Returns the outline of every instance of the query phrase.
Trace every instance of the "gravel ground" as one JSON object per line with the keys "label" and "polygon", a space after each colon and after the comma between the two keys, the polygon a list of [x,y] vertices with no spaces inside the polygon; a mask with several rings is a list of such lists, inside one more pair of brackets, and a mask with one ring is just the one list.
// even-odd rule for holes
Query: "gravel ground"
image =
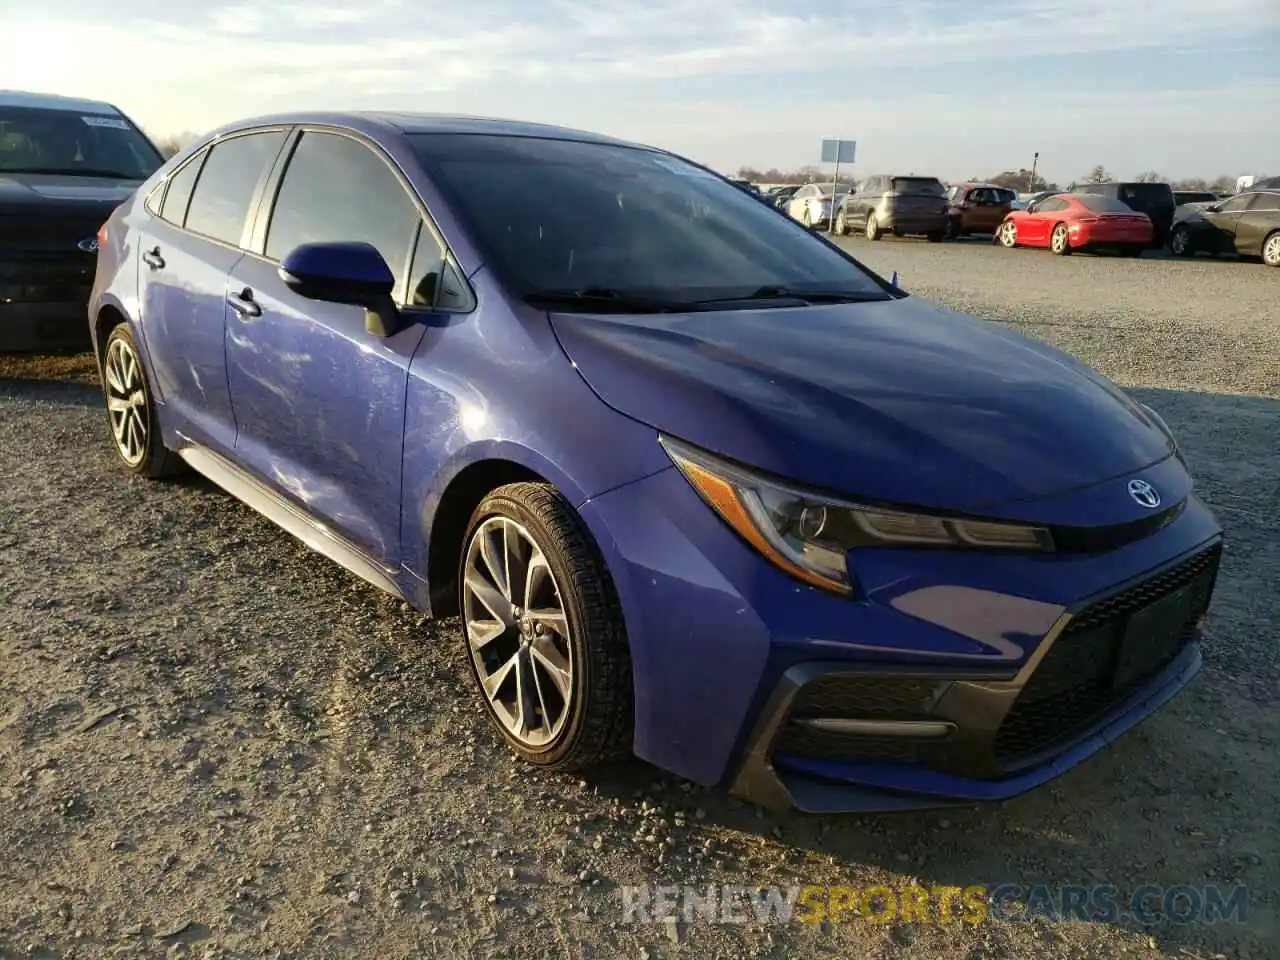
{"label": "gravel ground", "polygon": [[[1280,271],[1231,262],[1129,261],[993,249],[984,243],[850,242],[852,249],[912,291],[1024,329],[1080,354],[1161,411],[1175,430],[1230,538],[1202,676],[1155,719],[1045,789],[999,805],[900,816],[820,818],[769,815],[630,763],[582,779],[545,777],[512,763],[473,705],[454,623],[428,621],[311,554],[237,502],[196,479],[158,485],[128,480],[114,466],[90,364],[0,360],[0,850],[0,957],[242,957],[363,956],[964,958],[1277,957],[1280,874],[1276,623],[1280,621],[1280,444]],[[741,925],[623,924],[620,885],[641,883],[987,885],[1006,883],[1249,886],[1246,923],[1131,926],[1073,923]]]}

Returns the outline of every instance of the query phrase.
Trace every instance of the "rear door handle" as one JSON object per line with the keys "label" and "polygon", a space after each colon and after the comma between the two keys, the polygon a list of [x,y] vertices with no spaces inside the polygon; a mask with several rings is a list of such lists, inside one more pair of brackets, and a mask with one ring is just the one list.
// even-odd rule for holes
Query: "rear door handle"
{"label": "rear door handle", "polygon": [[160,253],[160,249],[158,246],[142,254],[142,259],[147,265],[153,269],[161,269],[165,267],[165,261]]}
{"label": "rear door handle", "polygon": [[253,293],[251,289],[246,287],[241,291],[228,293],[225,300],[238,314],[242,319],[255,318],[261,316],[262,311],[261,307],[253,298]]}

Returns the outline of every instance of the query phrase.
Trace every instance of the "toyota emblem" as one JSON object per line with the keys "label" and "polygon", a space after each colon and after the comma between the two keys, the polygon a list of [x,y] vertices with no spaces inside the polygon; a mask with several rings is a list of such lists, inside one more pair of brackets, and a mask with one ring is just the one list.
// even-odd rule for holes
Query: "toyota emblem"
{"label": "toyota emblem", "polygon": [[1161,499],[1157,490],[1147,481],[1139,479],[1133,479],[1128,482],[1127,488],[1129,494],[1134,501],[1141,506],[1148,509],[1155,509],[1160,505]]}
{"label": "toyota emblem", "polygon": [[82,251],[89,253],[94,253],[98,251],[98,242],[96,237],[91,237],[78,242],[77,247]]}

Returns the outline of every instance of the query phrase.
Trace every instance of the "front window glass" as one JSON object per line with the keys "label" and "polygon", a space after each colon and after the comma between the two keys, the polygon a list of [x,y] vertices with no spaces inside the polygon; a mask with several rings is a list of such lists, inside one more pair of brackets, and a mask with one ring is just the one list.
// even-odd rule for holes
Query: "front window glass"
{"label": "front window glass", "polygon": [[163,159],[142,133],[119,114],[88,114],[64,109],[0,106],[0,173],[26,173],[138,180],[144,180],[160,167]]}
{"label": "front window glass", "polygon": [[683,301],[748,295],[768,286],[795,292],[834,291],[877,298],[888,296],[876,278],[836,250],[720,178],[685,161],[650,149],[575,141],[493,135],[421,134],[410,136],[420,160],[497,269],[523,296],[539,292],[597,289]]}

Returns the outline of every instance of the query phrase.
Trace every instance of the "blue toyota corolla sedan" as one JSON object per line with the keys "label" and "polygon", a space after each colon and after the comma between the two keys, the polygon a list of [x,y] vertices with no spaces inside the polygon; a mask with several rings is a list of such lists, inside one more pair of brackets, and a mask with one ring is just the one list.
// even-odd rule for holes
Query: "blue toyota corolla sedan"
{"label": "blue toyota corolla sedan", "polygon": [[905,294],[842,251],[701,166],[661,150],[546,125],[408,114],[308,114],[265,118],[224,127],[169,161],[103,227],[90,315],[114,448],[125,472],[151,478],[192,467],[327,557],[425,612],[457,617],[480,704],[515,753],[550,770],[579,769],[628,752],[703,785],[723,785],[760,804],[814,811],[881,810],[1010,797],[1048,780],[1101,748],[1176,694],[1200,668],[1200,634],[1219,566],[1221,537],[1162,418],[1081,364],[1044,344]]}

